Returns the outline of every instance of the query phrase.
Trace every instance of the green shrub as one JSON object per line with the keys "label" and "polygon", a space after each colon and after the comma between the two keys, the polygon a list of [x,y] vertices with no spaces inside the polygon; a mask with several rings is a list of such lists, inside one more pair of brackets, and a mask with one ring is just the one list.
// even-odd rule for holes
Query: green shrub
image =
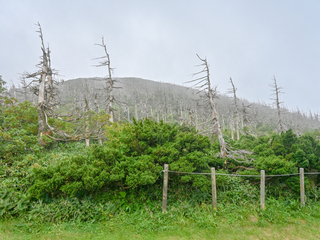
{"label": "green shrub", "polygon": [[[147,119],[143,121],[136,121],[132,124],[115,125],[107,128],[107,133],[106,137],[110,140],[104,145],[93,145],[86,149],[83,153],[62,159],[55,164],[35,166],[33,170],[35,181],[28,191],[34,197],[40,199],[47,194],[51,197],[65,196],[87,196],[91,194],[98,194],[106,189],[115,187],[124,188],[134,188],[146,185],[152,185],[159,181],[160,173],[163,168],[163,164],[170,163],[170,170],[185,172],[210,172],[210,165],[214,164],[215,159],[210,149],[211,145],[209,139],[204,136],[196,134],[195,129],[186,129],[182,127],[161,122],[159,123]],[[184,182],[194,182],[194,186],[199,186],[200,176],[173,176],[173,181]]]}

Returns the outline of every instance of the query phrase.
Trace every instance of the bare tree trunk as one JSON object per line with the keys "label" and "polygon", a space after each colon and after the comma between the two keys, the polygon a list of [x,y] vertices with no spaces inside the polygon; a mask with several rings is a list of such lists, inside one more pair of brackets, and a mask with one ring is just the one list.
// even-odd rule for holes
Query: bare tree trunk
{"label": "bare tree trunk", "polygon": [[198,117],[197,108],[195,111],[195,127],[197,131],[198,129]]}
{"label": "bare tree trunk", "polygon": [[[212,112],[212,118],[215,119],[216,119],[217,130],[219,139],[220,147],[220,153],[222,158],[226,157],[227,153],[226,144],[222,133],[220,124],[219,120],[219,116],[216,110],[216,108],[213,99],[212,89],[210,89],[210,82],[208,79],[209,85],[209,95]],[[209,75],[209,69],[208,71],[208,77]],[[207,63],[206,64],[207,66]]]}
{"label": "bare tree trunk", "polygon": [[164,93],[164,120],[165,124],[167,121],[167,100],[166,93]]}
{"label": "bare tree trunk", "polygon": [[274,105],[276,105],[278,120],[278,133],[284,132],[285,130],[281,114],[282,113],[281,108],[281,104],[284,102],[280,102],[279,97],[280,93],[282,93],[281,91],[282,87],[279,87],[277,84],[277,82],[275,76],[273,76],[273,83],[269,85],[272,87],[273,94],[271,95],[275,97],[270,99],[274,100]]}
{"label": "bare tree trunk", "polygon": [[100,44],[95,44],[104,48],[105,56],[98,58],[95,59],[106,59],[102,61],[101,61],[99,65],[96,65],[96,67],[98,67],[107,66],[108,70],[108,75],[106,79],[106,83],[107,87],[106,88],[107,94],[106,105],[106,109],[107,111],[110,115],[110,122],[114,122],[114,110],[113,106],[114,98],[114,86],[115,80],[112,79],[112,73],[113,69],[111,68],[110,61],[110,57],[107,51],[107,50],[106,46],[104,42],[104,38],[102,35],[102,43]]}
{"label": "bare tree trunk", "polygon": [[42,70],[40,78],[39,90],[38,97],[38,105],[37,109],[38,113],[38,134],[39,140],[43,134],[47,132],[47,127],[45,118],[44,109],[46,104],[45,99],[45,82],[47,77],[48,69],[47,54],[44,46],[43,39],[42,31],[40,25],[41,24],[38,24],[39,28],[39,30],[42,47],[41,47],[43,55],[42,58]]}
{"label": "bare tree trunk", "polygon": [[159,111],[159,109],[157,109],[157,122],[160,122]]}
{"label": "bare tree trunk", "polygon": [[53,103],[53,97],[54,99],[53,93],[53,89],[52,74],[51,65],[50,52],[49,47],[47,52],[48,56],[48,62],[47,79],[49,89],[48,94],[50,96],[47,96],[47,101],[50,107],[52,107]]}
{"label": "bare tree trunk", "polygon": [[89,102],[89,95],[90,95],[87,81],[85,81],[85,88],[84,105],[85,103],[84,111],[86,115],[85,117],[86,119],[85,125],[86,125],[85,135],[86,139],[85,138],[86,147],[89,147],[90,143],[89,134],[90,134],[89,123],[89,117],[88,113],[90,109]]}
{"label": "bare tree trunk", "polygon": [[[213,100],[216,92],[216,88],[213,90],[211,87],[209,68],[208,64],[206,59],[204,59],[200,58],[198,54],[197,56],[202,62],[203,63],[199,66],[204,66],[203,70],[193,75],[194,76],[196,75],[205,73],[205,76],[197,78],[197,79],[189,81],[190,82],[196,82],[193,87],[196,86],[199,90],[205,94],[205,102],[208,102],[211,110],[211,119],[213,122],[213,127],[216,127],[220,145],[220,154],[223,159],[227,156],[227,150],[226,145],[221,129],[218,112],[217,112],[215,104]],[[225,160],[225,167],[227,163]]]}
{"label": "bare tree trunk", "polygon": [[191,126],[193,125],[192,116],[191,108],[189,108],[188,111],[189,117],[188,115],[189,119],[188,125]]}
{"label": "bare tree trunk", "polygon": [[231,133],[231,137],[233,141],[234,139],[234,123],[232,113],[229,117],[229,122]]}
{"label": "bare tree trunk", "polygon": [[222,122],[222,126],[221,127],[223,132],[225,129],[225,124],[226,126],[225,122],[224,115],[221,115]]}
{"label": "bare tree trunk", "polygon": [[95,112],[98,114],[100,110],[99,107],[98,101],[97,98],[97,94],[95,94],[94,104],[95,106]]}
{"label": "bare tree trunk", "polygon": [[151,119],[154,119],[153,110],[152,106],[150,107]]}
{"label": "bare tree trunk", "polygon": [[26,101],[28,101],[27,88],[27,84],[25,78],[26,77],[22,77],[21,84],[22,82],[23,93],[25,102]]}
{"label": "bare tree trunk", "polygon": [[235,110],[236,116],[236,126],[237,136],[237,140],[241,139],[240,138],[239,121],[239,115],[238,104],[237,100],[236,91],[237,89],[235,87],[231,77],[230,78],[230,82],[232,85],[232,89],[230,89],[230,91],[233,95],[235,108],[236,112]]}
{"label": "bare tree trunk", "polygon": [[138,115],[137,104],[135,104],[135,119],[138,120]]}
{"label": "bare tree trunk", "polygon": [[[96,114],[99,114],[99,110],[100,111],[98,102],[97,98],[97,94],[96,92],[94,99],[94,105]],[[99,131],[98,136],[98,141],[99,145],[102,145],[101,127],[101,126],[98,122],[97,127],[99,129],[98,133]],[[86,140],[86,146],[89,146],[89,140],[87,144],[87,138]],[[88,132],[88,129],[87,130]]]}
{"label": "bare tree trunk", "polygon": [[174,121],[172,109],[172,108],[171,104],[169,110],[170,111],[171,121],[173,122]]}
{"label": "bare tree trunk", "polygon": [[129,123],[130,121],[130,109],[128,105],[127,107],[127,117]]}

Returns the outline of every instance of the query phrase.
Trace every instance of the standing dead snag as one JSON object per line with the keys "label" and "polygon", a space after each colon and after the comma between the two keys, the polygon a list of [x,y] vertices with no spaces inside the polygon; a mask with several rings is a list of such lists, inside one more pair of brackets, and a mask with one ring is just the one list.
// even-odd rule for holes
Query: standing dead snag
{"label": "standing dead snag", "polygon": [[[37,108],[38,112],[38,131],[39,141],[41,141],[41,135],[48,134],[49,130],[51,130],[47,122],[47,117],[55,116],[53,110],[54,106],[59,106],[55,98],[57,94],[57,88],[54,86],[59,84],[60,82],[54,79],[53,75],[57,75],[57,71],[51,68],[50,50],[49,47],[45,48],[41,26],[38,22],[37,25],[38,28],[37,33],[38,31],[41,42],[41,46],[42,54],[40,63],[36,66],[40,69],[37,72],[31,73],[26,72],[22,75],[23,87],[25,90],[25,94],[27,88],[31,90],[38,98],[38,104]],[[26,83],[26,79],[31,79],[30,83]]]}
{"label": "standing dead snag", "polygon": [[[38,97],[38,129],[39,141],[41,144],[45,144],[45,140],[41,137],[44,135],[54,140],[69,141],[86,139],[89,134],[86,131],[84,120],[87,120],[86,114],[82,114],[77,111],[76,115],[73,113],[66,115],[59,115],[54,112],[54,107],[58,105],[57,94],[58,94],[56,86],[60,82],[55,80],[54,76],[58,75],[55,70],[51,68],[50,52],[49,47],[45,49],[42,31],[40,24],[37,22],[39,36],[41,40],[41,45],[42,55],[40,63],[36,66],[39,68],[37,72],[32,73],[24,72],[23,77],[22,75],[23,80],[31,79],[30,83],[24,84],[25,88],[31,89],[34,94]],[[49,124],[49,118],[54,118],[66,122],[70,122],[74,124],[74,128],[69,129],[65,131],[59,129]],[[90,136],[98,136],[100,129],[96,128],[90,131]],[[100,120],[99,126],[105,125],[109,121],[102,119]]]}
{"label": "standing dead snag", "polygon": [[236,91],[237,89],[235,87],[231,77],[230,78],[230,82],[232,85],[232,89],[229,89],[229,93],[233,94],[234,100],[235,109],[236,119],[236,126],[237,136],[237,140],[241,139],[240,138],[239,121],[239,115],[238,104],[237,100]]}
{"label": "standing dead snag", "polygon": [[281,115],[282,111],[281,108],[281,104],[284,102],[280,102],[279,97],[279,95],[284,92],[282,92],[280,91],[284,88],[278,86],[277,83],[275,76],[274,75],[272,80],[273,80],[272,84],[268,85],[270,86],[273,93],[270,95],[274,97],[269,99],[274,100],[273,105],[275,105],[277,110],[278,120],[277,127],[278,133],[284,132],[285,130],[283,120]]}
{"label": "standing dead snag", "polygon": [[[214,99],[216,95],[216,88],[211,88],[209,68],[208,64],[206,59],[205,59],[200,58],[198,54],[197,56],[200,60],[203,63],[197,66],[200,66],[204,68],[200,71],[192,75],[195,76],[199,76],[199,77],[193,80],[186,82],[187,83],[194,83],[194,85],[190,87],[199,89],[198,93],[202,93],[202,104],[201,105],[206,108],[209,108],[211,113],[211,117],[208,121],[212,123],[212,125],[210,129],[215,128],[217,132],[219,140],[220,148],[220,154],[222,158],[226,158],[227,154],[226,144],[222,134],[221,128],[219,120],[219,116],[215,106]],[[200,76],[198,75],[204,74],[204,76]]]}
{"label": "standing dead snag", "polygon": [[90,117],[89,113],[90,109],[89,102],[89,90],[88,85],[86,80],[85,83],[85,89],[84,102],[85,106],[83,110],[84,111],[85,119],[85,137],[86,137],[85,141],[86,147],[89,147],[90,143],[90,138],[89,121],[89,117]]}
{"label": "standing dead snag", "polygon": [[34,73],[25,73],[23,78],[29,78],[34,79],[27,85],[30,86],[35,94],[38,95],[38,104],[37,108],[38,114],[38,136],[40,141],[41,136],[46,133],[48,129],[46,121],[45,109],[49,107],[47,103],[46,79],[48,78],[48,72],[52,76],[52,71],[49,65],[50,52],[49,48],[46,49],[44,45],[43,36],[41,27],[39,23],[37,23],[39,36],[41,41],[41,45],[42,55],[40,63],[38,65],[40,69]]}
{"label": "standing dead snag", "polygon": [[241,111],[242,115],[242,128],[243,132],[245,135],[249,135],[250,134],[254,136],[254,133],[249,129],[252,128],[253,128],[251,120],[249,116],[248,109],[249,108],[253,105],[252,104],[246,105],[243,103],[242,102],[242,107]]}
{"label": "standing dead snag", "polygon": [[112,67],[111,69],[110,61],[110,57],[107,51],[107,50],[106,46],[104,42],[104,38],[102,35],[102,43],[100,44],[94,44],[100,46],[104,49],[105,55],[101,57],[94,59],[102,59],[100,63],[98,65],[94,65],[94,66],[99,67],[107,66],[108,68],[108,74],[106,78],[106,88],[105,86],[106,94],[106,110],[110,115],[110,122],[114,122],[114,111],[113,104],[115,99],[114,98],[114,86],[115,80],[112,79],[111,71],[112,73],[113,71]]}
{"label": "standing dead snag", "polygon": [[[47,116],[51,116],[54,115],[53,111],[53,107],[58,104],[54,102],[54,98],[57,93],[54,84],[60,83],[52,77],[58,73],[55,70],[51,68],[50,50],[49,47],[45,48],[41,26],[38,22],[37,24],[38,28],[37,33],[38,31],[41,42],[42,55],[40,63],[38,64],[39,70],[33,73],[29,73],[25,72],[22,77],[24,89],[30,88],[34,94],[38,96],[38,104],[37,108],[38,112],[38,131],[39,141],[41,141],[41,136],[45,134],[47,135],[50,129],[49,125],[47,123]],[[25,79],[32,79],[27,85]]]}

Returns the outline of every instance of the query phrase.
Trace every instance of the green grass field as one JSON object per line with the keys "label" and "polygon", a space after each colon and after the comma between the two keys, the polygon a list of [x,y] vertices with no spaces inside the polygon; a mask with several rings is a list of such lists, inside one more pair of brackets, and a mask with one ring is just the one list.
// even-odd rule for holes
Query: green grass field
{"label": "green grass field", "polygon": [[69,223],[59,224],[45,224],[34,232],[30,232],[16,221],[10,221],[6,223],[1,223],[1,228],[0,239],[131,239],[129,240],[138,239],[320,239],[320,220],[309,221],[298,219],[289,224],[269,224],[263,227],[259,226],[254,222],[247,221],[240,225],[226,224],[213,228],[205,229],[197,227],[187,223],[178,227],[174,230],[154,231],[147,230],[143,231],[137,231],[131,226],[118,226],[108,222],[93,224],[73,224]]}
{"label": "green grass field", "polygon": [[315,203],[309,204],[304,208],[300,208],[298,203],[283,202],[279,203],[273,201],[265,211],[260,211],[259,206],[253,205],[240,206],[238,205],[221,205],[218,212],[211,211],[211,206],[204,204],[200,205],[195,208],[182,204],[169,207],[167,214],[162,214],[161,211],[151,211],[147,209],[143,211],[131,213],[122,212],[114,216],[110,216],[109,220],[101,222],[85,223],[70,222],[48,223],[42,220],[36,221],[30,221],[25,217],[3,220],[0,223],[0,239],[111,239],[224,239],[320,239],[320,203]]}

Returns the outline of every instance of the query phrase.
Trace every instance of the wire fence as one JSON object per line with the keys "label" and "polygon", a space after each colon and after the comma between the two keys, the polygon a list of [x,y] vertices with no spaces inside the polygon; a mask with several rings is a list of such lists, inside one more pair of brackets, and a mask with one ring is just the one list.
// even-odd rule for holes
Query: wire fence
{"label": "wire fence", "polygon": [[304,179],[304,175],[319,175],[320,172],[309,172],[305,173],[303,168],[299,168],[299,173],[282,174],[274,175],[265,175],[265,170],[261,170],[260,175],[248,175],[234,174],[216,173],[215,168],[211,168],[211,173],[203,173],[187,172],[169,171],[169,164],[164,164],[164,170],[160,171],[164,173],[163,192],[162,208],[162,212],[166,212],[167,202],[168,179],[168,173],[182,174],[199,175],[211,175],[212,189],[212,200],[213,208],[217,211],[217,200],[216,179],[216,175],[228,176],[235,177],[253,177],[260,178],[260,205],[262,209],[265,209],[265,177],[277,177],[300,176],[300,198],[301,206],[305,206],[305,192]]}
{"label": "wire fence", "polygon": [[[230,176],[235,177],[261,177],[261,175],[248,175],[232,174],[216,173],[216,175]],[[186,174],[195,175],[211,175],[211,173],[201,173],[187,172],[169,171],[167,172],[170,173]],[[300,173],[291,173],[293,174],[288,174],[270,175],[265,175],[265,177],[276,177],[289,176],[293,176],[300,175]],[[320,173],[320,172],[310,172],[306,173],[303,174],[307,175],[319,175]],[[164,170],[160,171],[163,172],[164,172]]]}

